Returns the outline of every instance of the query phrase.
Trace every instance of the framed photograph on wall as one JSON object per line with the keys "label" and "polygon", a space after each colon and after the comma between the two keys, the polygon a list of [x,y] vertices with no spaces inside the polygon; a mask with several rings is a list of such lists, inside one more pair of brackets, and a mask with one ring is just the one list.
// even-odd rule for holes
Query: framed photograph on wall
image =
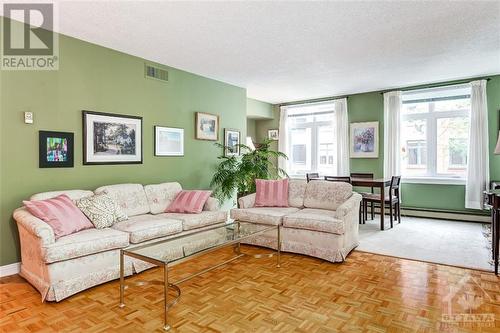
{"label": "framed photograph on wall", "polygon": [[379,122],[364,122],[360,123],[350,123],[350,158],[378,158],[379,150]]}
{"label": "framed photograph on wall", "polygon": [[240,154],[240,148],[239,144],[241,143],[241,135],[240,131],[232,129],[226,129],[228,128],[224,129],[224,137],[225,153],[224,151],[225,156],[239,156]]}
{"label": "framed photograph on wall", "polygon": [[198,112],[196,112],[195,123],[196,128],[195,129],[195,133],[196,139],[201,140],[218,141],[219,125],[219,116],[213,114]]}
{"label": "framed photograph on wall", "polygon": [[142,147],[142,117],[87,111],[83,111],[83,165],[116,164],[141,164],[143,160]]}
{"label": "framed photograph on wall", "polygon": [[268,139],[276,141],[279,140],[279,130],[277,129],[271,129],[269,130],[268,131]]}
{"label": "framed photograph on wall", "polygon": [[74,134],[66,132],[44,131],[39,131],[39,168],[46,168],[73,167],[74,165]]}
{"label": "framed photograph on wall", "polygon": [[184,156],[184,129],[180,128],[165,127],[159,126],[154,126],[155,134],[154,142],[155,142],[154,148],[154,152],[155,156]]}

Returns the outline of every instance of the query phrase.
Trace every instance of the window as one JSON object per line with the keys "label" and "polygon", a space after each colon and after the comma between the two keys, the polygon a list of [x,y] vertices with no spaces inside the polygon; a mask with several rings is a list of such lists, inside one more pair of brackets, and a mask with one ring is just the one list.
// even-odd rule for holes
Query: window
{"label": "window", "polygon": [[289,107],[288,116],[288,146],[289,168],[288,173],[292,176],[303,176],[307,173],[314,172],[318,172],[322,174],[335,175],[337,170],[335,163],[336,150],[334,124],[334,104],[329,102],[327,103],[321,103],[298,105]]}
{"label": "window", "polygon": [[469,138],[470,104],[470,87],[466,85],[460,85],[420,90],[416,90],[403,93],[402,99],[401,126],[400,130],[401,144],[401,169],[403,177],[409,179],[446,179],[465,180],[467,169],[467,158]]}

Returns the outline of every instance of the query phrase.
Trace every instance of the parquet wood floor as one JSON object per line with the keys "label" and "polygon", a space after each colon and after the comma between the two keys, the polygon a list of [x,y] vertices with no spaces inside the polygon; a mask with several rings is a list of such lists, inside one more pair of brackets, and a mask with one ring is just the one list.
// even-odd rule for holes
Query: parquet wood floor
{"label": "parquet wood floor", "polygon": [[[275,258],[260,258],[246,257],[181,284],[182,294],[181,301],[170,310],[171,332],[308,332],[378,332],[500,332],[500,279],[490,273],[407,260],[354,251],[344,264],[332,264],[318,259],[292,254],[282,254],[282,268],[275,268]],[[58,303],[41,303],[39,294],[19,276],[0,278],[0,332],[162,332],[162,290],[160,285],[134,286],[126,290],[126,308],[119,308],[119,282],[115,281],[90,289]],[[194,271],[215,264],[231,254],[228,248],[176,266],[170,271],[174,280]],[[442,316],[448,314],[488,314],[494,321],[445,323]],[[134,276],[131,280],[158,280],[162,278],[161,269],[153,269]],[[245,246],[245,252],[262,252],[262,249]]]}

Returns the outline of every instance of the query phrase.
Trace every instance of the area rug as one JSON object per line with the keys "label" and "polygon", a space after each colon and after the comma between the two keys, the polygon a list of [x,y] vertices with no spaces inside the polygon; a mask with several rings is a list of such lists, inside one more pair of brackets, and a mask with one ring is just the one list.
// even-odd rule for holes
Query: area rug
{"label": "area rug", "polygon": [[402,217],[402,223],[394,225],[394,228],[383,231],[379,230],[379,218],[377,215],[373,221],[367,221],[365,225],[360,225],[360,244],[356,249],[361,251],[410,259],[455,266],[491,271],[493,267],[491,263],[491,246],[488,238],[490,234],[486,224],[471,222],[465,222],[409,217]]}

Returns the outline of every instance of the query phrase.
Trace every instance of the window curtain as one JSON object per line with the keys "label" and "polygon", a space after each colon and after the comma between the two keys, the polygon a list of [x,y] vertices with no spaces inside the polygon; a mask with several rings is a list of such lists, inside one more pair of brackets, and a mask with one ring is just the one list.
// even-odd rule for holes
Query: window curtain
{"label": "window curtain", "polygon": [[334,100],[335,124],[335,132],[337,147],[337,175],[342,176],[349,176],[350,172],[349,144],[349,128],[347,106],[347,98],[340,99]]}
{"label": "window curtain", "polygon": [[[288,110],[286,106],[282,106],[280,109],[279,131],[278,146],[278,151],[288,155],[288,127],[287,123],[288,119]],[[288,163],[288,159],[283,158],[279,157],[278,160],[278,167],[282,169],[286,172],[289,173]]]}
{"label": "window curtain", "polygon": [[486,89],[486,80],[478,80],[470,82],[471,88],[471,107],[468,156],[467,174],[465,200],[465,207],[472,209],[482,209],[483,199],[483,192],[488,188],[489,180],[488,128],[488,119]]}
{"label": "window curtain", "polygon": [[393,91],[391,92],[384,93],[384,178],[389,178],[393,176],[400,176],[400,119],[402,100],[401,91]]}

